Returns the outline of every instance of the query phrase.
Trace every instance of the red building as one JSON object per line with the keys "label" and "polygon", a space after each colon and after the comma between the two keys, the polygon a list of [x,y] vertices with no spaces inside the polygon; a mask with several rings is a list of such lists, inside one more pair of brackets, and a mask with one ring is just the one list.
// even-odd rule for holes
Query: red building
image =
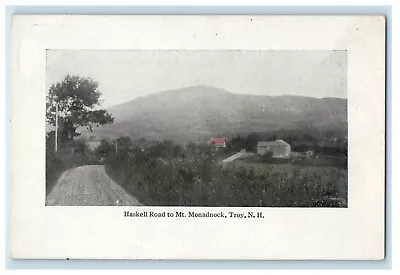
{"label": "red building", "polygon": [[223,137],[221,138],[213,138],[211,139],[211,143],[216,147],[220,147],[224,148],[226,147],[226,143],[227,139]]}

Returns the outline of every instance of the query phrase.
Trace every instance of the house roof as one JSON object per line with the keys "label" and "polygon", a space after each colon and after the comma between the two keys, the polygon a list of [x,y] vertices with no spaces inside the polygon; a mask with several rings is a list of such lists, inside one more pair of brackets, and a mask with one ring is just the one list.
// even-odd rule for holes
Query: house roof
{"label": "house roof", "polygon": [[266,146],[289,146],[289,144],[283,140],[281,139],[277,139],[279,140],[271,141],[262,141],[258,142],[257,146],[263,147]]}
{"label": "house roof", "polygon": [[217,144],[224,144],[226,142],[226,138],[212,138],[212,143]]}

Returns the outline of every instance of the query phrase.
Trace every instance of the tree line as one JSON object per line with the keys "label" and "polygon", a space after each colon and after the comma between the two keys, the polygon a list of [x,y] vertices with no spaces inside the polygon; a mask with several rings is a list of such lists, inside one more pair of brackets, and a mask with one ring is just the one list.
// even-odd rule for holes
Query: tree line
{"label": "tree line", "polygon": [[256,152],[258,141],[273,141],[278,139],[282,139],[291,145],[291,150],[297,152],[305,152],[312,149],[316,153],[331,155],[340,155],[347,156],[347,135],[341,132],[332,130],[324,131],[318,131],[310,132],[306,130],[287,130],[271,131],[267,132],[238,135],[227,141],[227,149],[232,152],[244,149],[251,152]]}

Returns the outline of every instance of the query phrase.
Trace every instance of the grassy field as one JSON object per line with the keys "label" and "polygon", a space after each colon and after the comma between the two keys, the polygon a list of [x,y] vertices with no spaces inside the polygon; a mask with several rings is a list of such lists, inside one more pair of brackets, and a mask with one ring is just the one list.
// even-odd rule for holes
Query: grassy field
{"label": "grassy field", "polygon": [[346,169],[329,166],[312,166],[298,165],[290,163],[278,164],[274,164],[243,160],[239,160],[229,163],[229,168],[235,170],[245,169],[254,173],[262,178],[273,179],[274,182],[270,188],[283,195],[283,197],[292,196],[291,202],[296,205],[303,206],[307,205],[318,206],[331,206],[347,207],[347,194],[348,174]]}
{"label": "grassy field", "polygon": [[238,206],[291,207],[347,207],[347,171],[336,167],[295,165],[290,163],[282,164],[263,163],[246,160],[232,162],[225,165],[221,165],[221,153],[216,152],[207,147],[201,147],[190,150],[186,150],[178,157],[174,157],[164,151],[159,155],[135,148],[116,154],[109,155],[106,160],[106,171],[117,182],[140,201],[146,205],[185,206]]}

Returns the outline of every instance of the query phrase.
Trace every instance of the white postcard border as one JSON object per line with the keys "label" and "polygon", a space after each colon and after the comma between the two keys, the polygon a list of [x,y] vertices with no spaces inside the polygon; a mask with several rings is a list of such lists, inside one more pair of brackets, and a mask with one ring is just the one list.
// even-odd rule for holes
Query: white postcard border
{"label": "white postcard border", "polygon": [[[11,212],[10,216],[11,256],[15,258],[180,259],[380,259],[384,258],[385,100],[385,18],[380,16],[102,16],[16,15],[12,21],[11,74],[11,177],[10,192]],[[138,219],[122,217],[125,210],[135,210],[135,207],[44,207],[45,187],[45,117],[46,49],[176,49],[193,50],[197,49],[286,50],[347,50],[348,57],[349,189],[349,205],[348,209],[304,208],[262,208],[265,220],[205,219]],[[176,211],[189,208],[162,207],[166,210]],[[244,208],[244,211],[259,211],[261,208]],[[148,209],[161,209],[153,207],[141,207]]]}

